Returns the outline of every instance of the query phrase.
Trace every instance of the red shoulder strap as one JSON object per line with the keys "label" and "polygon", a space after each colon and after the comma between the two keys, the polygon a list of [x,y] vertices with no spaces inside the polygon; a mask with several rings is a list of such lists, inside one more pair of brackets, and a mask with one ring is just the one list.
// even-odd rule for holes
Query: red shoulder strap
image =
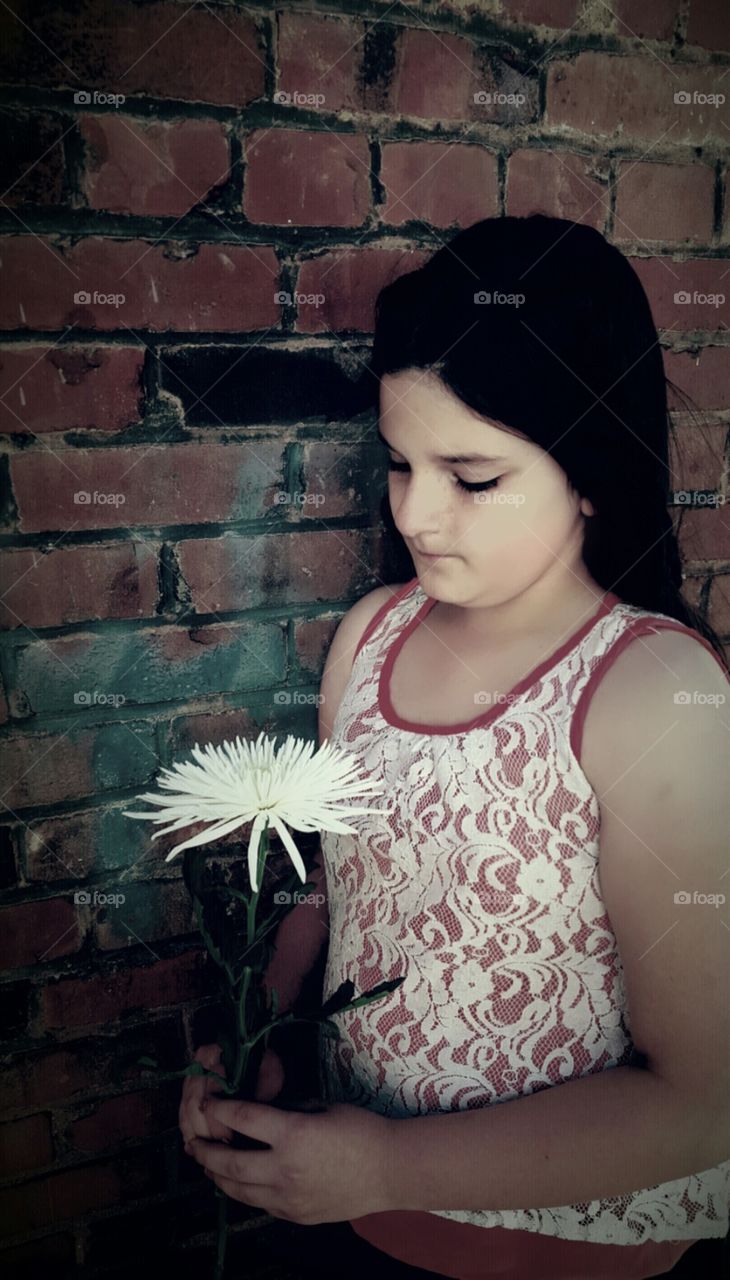
{"label": "red shoulder strap", "polygon": [[360,638],[353,657],[353,664],[363,646],[372,635],[375,629],[386,614],[391,609],[411,590],[418,579],[417,574],[399,590],[385,600],[370,620]]}
{"label": "red shoulder strap", "polygon": [[618,639],[597,663],[580,695],[573,714],[570,733],[570,744],[576,758],[580,760],[584,724],[590,701],[600,681],[621,652],[637,637],[643,634],[656,634],[659,629],[682,631],[690,635],[699,643],[704,646],[717,662],[729,682],[730,676],[718,655],[708,640],[690,627],[673,619],[651,616],[637,619],[630,623]]}

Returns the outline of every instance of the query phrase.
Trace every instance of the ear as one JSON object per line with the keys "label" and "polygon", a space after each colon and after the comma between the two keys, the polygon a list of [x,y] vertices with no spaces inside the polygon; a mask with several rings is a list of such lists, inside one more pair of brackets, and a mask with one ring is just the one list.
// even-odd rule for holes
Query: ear
{"label": "ear", "polygon": [[580,503],[580,510],[582,514],[589,516],[595,515],[595,508],[589,499],[585,498],[581,498]]}

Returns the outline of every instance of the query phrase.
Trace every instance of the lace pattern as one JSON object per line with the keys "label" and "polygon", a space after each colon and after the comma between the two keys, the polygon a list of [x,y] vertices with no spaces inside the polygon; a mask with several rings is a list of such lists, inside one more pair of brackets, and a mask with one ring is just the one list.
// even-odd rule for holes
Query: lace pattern
{"label": "lace pattern", "polygon": [[[394,993],[371,1005],[337,1016],[341,1040],[322,1039],[320,1068],[326,1097],[398,1117],[488,1106],[628,1062],[633,1052],[621,961],[598,881],[599,806],[595,795],[570,746],[571,711],[596,664],[637,617],[661,617],[619,602],[559,661],[505,707],[491,723],[453,734],[403,731],[383,719],[378,702],[378,682],[388,648],[428,598],[418,584],[387,610],[357,656],[333,726],[332,741],[358,758],[362,777],[382,779],[384,793],[373,800],[390,812],[351,820],[357,835],[322,832],[331,933],[324,983],[325,999],[348,977],[362,990],[403,973],[406,979]],[[718,1167],[621,1196],[572,1205],[520,1210],[433,1210],[440,1216],[483,1227],[501,1226],[597,1243],[628,1244],[726,1235],[730,1217],[730,1159]]]}

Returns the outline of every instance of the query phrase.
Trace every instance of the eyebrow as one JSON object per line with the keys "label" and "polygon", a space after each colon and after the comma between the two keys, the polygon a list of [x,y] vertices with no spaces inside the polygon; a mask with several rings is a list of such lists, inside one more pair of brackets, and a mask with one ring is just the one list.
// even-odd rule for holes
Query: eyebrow
{"label": "eyebrow", "polygon": [[[432,461],[454,464],[485,463],[499,463],[507,461],[506,457],[500,456],[488,456],[480,454],[465,454],[445,456],[445,455],[431,455],[430,456]],[[377,428],[377,434],[378,438],[383,445],[392,452],[400,452],[390,445],[381,432],[380,428]]]}

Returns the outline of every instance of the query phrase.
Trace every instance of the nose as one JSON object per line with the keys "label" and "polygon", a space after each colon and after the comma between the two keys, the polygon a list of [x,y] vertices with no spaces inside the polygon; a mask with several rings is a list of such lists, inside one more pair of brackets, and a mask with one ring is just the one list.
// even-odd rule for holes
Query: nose
{"label": "nose", "polygon": [[442,478],[423,475],[417,478],[411,473],[400,475],[397,489],[391,484],[389,494],[391,509],[396,527],[405,539],[428,541],[430,537],[441,537],[446,524],[447,497],[444,490],[444,482]]}

